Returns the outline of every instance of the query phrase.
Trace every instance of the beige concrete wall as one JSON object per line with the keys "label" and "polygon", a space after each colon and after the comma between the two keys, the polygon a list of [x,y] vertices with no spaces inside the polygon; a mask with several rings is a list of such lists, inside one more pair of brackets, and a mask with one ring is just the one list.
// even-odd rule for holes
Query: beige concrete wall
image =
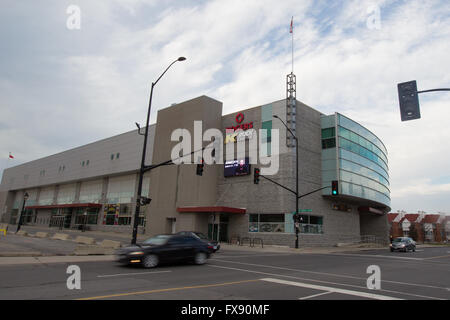
{"label": "beige concrete wall", "polygon": [[[212,206],[216,204],[218,172],[220,166],[206,166],[201,177],[196,175],[196,165],[165,166],[152,170],[150,176],[150,196],[153,200],[146,211],[147,219],[146,233],[150,235],[167,232],[167,218],[176,218],[176,231],[187,230],[198,230],[204,223],[204,218],[199,214],[178,214],[177,207],[200,206]],[[222,109],[222,103],[205,96],[202,96],[159,111],[155,132],[153,159],[153,164],[157,164],[171,159],[172,148],[180,142],[171,140],[172,132],[177,129],[187,129],[191,134],[191,151],[194,151],[194,121],[202,121],[203,132],[210,128],[221,129]],[[203,142],[202,146],[206,146],[211,142]]]}

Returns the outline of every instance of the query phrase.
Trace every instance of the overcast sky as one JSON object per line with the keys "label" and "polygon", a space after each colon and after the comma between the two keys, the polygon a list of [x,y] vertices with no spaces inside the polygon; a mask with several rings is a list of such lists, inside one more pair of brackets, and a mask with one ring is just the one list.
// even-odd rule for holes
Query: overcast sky
{"label": "overcast sky", "polygon": [[[95,0],[57,0],[27,1],[3,0],[0,15],[0,170],[135,129],[135,122],[145,123],[150,85],[173,60],[183,55],[188,59],[173,66],[156,87],[152,107],[152,123],[156,120],[157,110],[202,95],[207,95],[223,102],[225,114],[285,98],[286,74],[291,72],[291,37],[288,29],[294,15],[294,72],[297,77],[297,99],[326,114],[340,112],[370,129],[385,143],[389,153],[392,211],[450,212],[450,92],[429,93],[420,95],[422,119],[401,123],[396,83],[417,79],[419,90],[450,87],[450,8],[448,0],[399,1],[225,0]],[[72,5],[80,9],[80,28],[76,29],[76,12],[67,9]],[[15,159],[7,160],[10,151]]]}

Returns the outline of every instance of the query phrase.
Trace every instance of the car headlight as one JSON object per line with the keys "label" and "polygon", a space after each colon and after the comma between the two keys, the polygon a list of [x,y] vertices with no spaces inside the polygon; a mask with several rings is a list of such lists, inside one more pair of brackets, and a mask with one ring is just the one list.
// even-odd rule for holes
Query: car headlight
{"label": "car headlight", "polygon": [[405,244],[401,244],[400,247],[405,247]]}
{"label": "car headlight", "polygon": [[136,251],[134,252],[130,252],[129,255],[142,255],[145,253],[141,251]]}

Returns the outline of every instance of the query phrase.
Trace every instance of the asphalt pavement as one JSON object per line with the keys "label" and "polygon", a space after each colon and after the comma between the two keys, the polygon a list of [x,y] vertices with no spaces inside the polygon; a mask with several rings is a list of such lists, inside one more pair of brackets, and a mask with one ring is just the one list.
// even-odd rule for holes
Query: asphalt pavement
{"label": "asphalt pavement", "polygon": [[[113,300],[117,299],[180,300],[336,300],[393,300],[397,299],[416,300],[450,300],[450,247],[431,247],[408,253],[392,253],[387,249],[380,250],[316,253],[266,252],[223,248],[204,265],[166,265],[151,269],[122,266],[113,261],[113,257],[100,257],[109,261],[48,262],[43,260],[39,263],[33,264],[0,265],[0,299],[66,299]],[[71,265],[79,266],[81,289],[69,289],[67,285],[71,273],[66,273]],[[379,268],[380,276],[379,289],[369,289],[367,285],[376,283],[368,279],[374,274],[367,269],[374,266]]]}

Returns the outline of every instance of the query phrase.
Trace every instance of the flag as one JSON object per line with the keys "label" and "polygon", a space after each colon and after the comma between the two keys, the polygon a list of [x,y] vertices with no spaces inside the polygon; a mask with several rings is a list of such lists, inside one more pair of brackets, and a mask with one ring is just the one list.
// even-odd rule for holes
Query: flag
{"label": "flag", "polygon": [[290,27],[290,33],[293,33],[293,18],[292,16]]}
{"label": "flag", "polygon": [[12,153],[9,153],[9,157],[10,159],[14,159],[14,157],[10,154]]}

